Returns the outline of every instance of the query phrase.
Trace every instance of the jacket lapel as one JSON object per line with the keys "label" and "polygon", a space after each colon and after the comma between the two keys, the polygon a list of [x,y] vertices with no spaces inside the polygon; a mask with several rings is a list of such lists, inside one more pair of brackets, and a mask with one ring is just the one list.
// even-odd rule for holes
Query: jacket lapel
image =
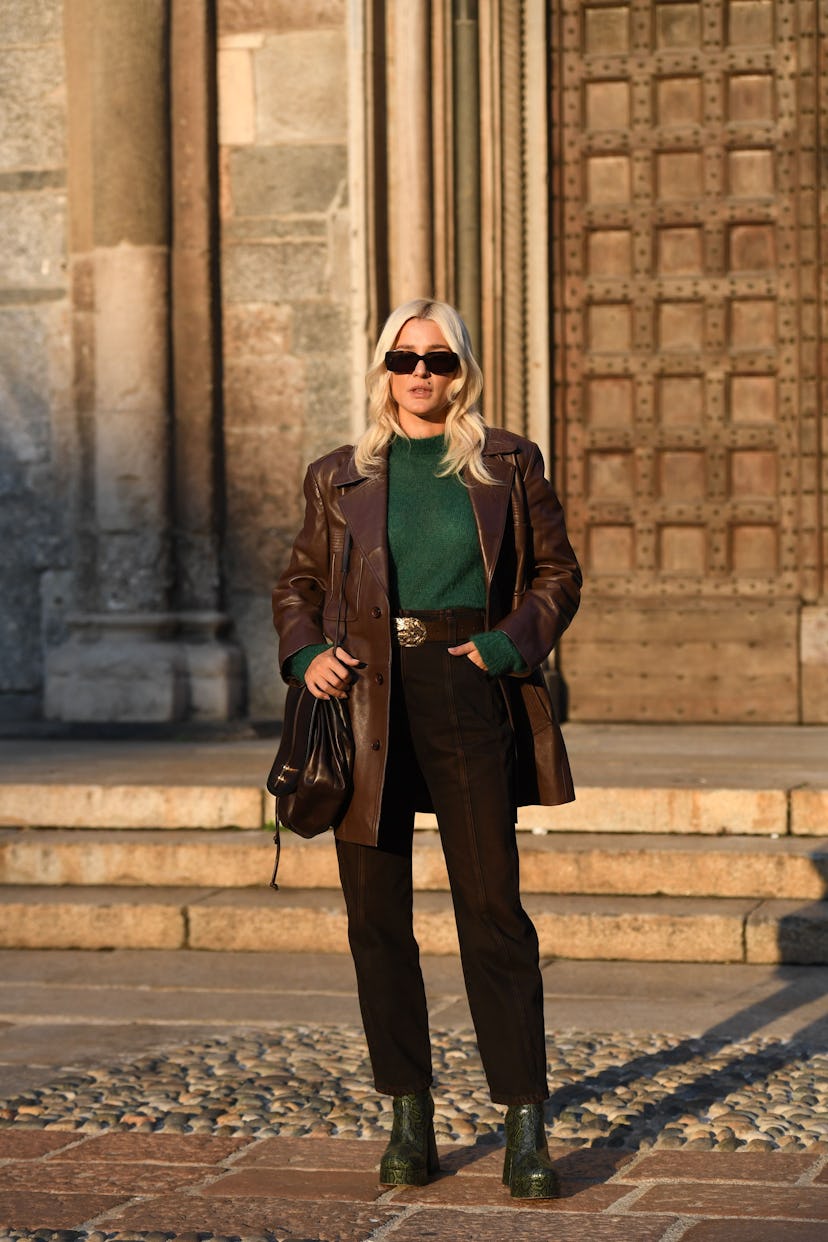
{"label": "jacket lapel", "polygon": [[386,469],[378,477],[366,478],[356,468],[352,456],[342,469],[333,477],[333,483],[340,491],[340,508],[351,532],[354,544],[358,547],[365,562],[370,567],[386,599],[389,592],[389,561],[387,539],[388,479]]}
{"label": "jacket lapel", "polygon": [[465,475],[476,522],[486,578],[487,589],[491,585],[510,509],[511,491],[515,468],[513,443],[503,441],[495,428],[489,432],[484,453],[485,465],[496,481],[494,485],[480,483]]}

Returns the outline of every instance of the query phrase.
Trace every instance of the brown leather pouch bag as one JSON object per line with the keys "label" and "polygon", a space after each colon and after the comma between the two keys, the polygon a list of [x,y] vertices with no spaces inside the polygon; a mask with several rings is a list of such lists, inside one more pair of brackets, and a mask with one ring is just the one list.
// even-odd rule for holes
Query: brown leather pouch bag
{"label": "brown leather pouch bag", "polygon": [[[276,833],[273,838],[277,853],[270,887],[278,889],[276,879],[280,856],[280,826],[286,827],[303,838],[311,838],[339,824],[351,800],[354,746],[347,701],[343,699],[317,699],[305,685],[290,685],[287,692],[281,741],[267,781],[267,788],[275,798]],[[346,529],[342,557],[342,578],[334,650],[340,644],[344,622],[345,600],[345,584],[351,547],[350,532]]]}

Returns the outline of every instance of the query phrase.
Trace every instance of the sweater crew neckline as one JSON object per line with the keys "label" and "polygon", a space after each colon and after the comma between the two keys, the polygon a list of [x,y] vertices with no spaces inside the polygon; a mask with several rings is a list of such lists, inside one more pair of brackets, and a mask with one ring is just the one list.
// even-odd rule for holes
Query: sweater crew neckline
{"label": "sweater crew neckline", "polygon": [[445,453],[446,447],[445,437],[441,432],[435,435],[419,438],[404,438],[400,436],[395,436],[391,443],[391,451],[406,451],[420,456],[440,458]]}

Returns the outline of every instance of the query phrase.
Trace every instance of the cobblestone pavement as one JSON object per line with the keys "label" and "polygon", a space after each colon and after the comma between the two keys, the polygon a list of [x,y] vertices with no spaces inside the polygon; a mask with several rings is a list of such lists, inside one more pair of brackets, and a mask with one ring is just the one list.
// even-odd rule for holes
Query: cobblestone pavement
{"label": "cobblestone pavement", "polygon": [[[390,1127],[390,1099],[374,1093],[362,1032],[355,1027],[308,1025],[281,1029],[269,1037],[257,1032],[177,1047],[101,1068],[75,1071],[0,1103],[0,1123],[29,1129],[213,1134],[223,1137],[339,1137],[381,1139]],[[548,1037],[548,1057],[551,1097],[546,1110],[550,1137],[577,1146],[689,1147],[696,1150],[800,1151],[828,1139],[828,1056],[788,1042],[756,1038],[735,1043],[702,1037],[680,1040],[666,1036],[603,1035],[599,1038],[572,1032]],[[437,1139],[452,1142],[499,1136],[503,1109],[491,1104],[472,1032],[466,1031],[433,1031]]]}
{"label": "cobblestone pavement", "polygon": [[372,1092],[363,1036],[355,1027],[305,1024],[175,1045],[101,1066],[63,1072],[0,1103],[0,1239],[152,1240],[241,1238],[283,1242],[412,1242],[424,1238],[502,1242],[520,1220],[520,1238],[532,1242],[817,1242],[828,1234],[828,1057],[823,1047],[758,1037],[729,1043],[725,1038],[558,1033],[548,1041],[551,1096],[546,1110],[551,1149],[563,1181],[563,1198],[547,1204],[516,1205],[500,1182],[502,1109],[491,1106],[471,1032],[434,1031],[436,1126],[444,1173],[426,1188],[385,1190],[377,1184],[376,1165],[390,1126],[390,1102]]}

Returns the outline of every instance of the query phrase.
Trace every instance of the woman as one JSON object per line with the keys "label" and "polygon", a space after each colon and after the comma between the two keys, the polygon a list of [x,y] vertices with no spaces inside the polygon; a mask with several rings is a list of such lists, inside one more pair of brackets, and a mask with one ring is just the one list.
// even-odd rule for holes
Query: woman
{"label": "woman", "polygon": [[[507,1105],[504,1180],[516,1198],[552,1198],[558,1191],[544,1133],[542,1105],[547,1096],[543,1000],[536,931],[520,904],[515,826],[517,804],[567,802],[574,796],[565,752],[539,669],[578,607],[581,575],[537,446],[515,434],[485,426],[477,408],[483,380],[459,313],[444,303],[418,299],[395,309],[384,326],[367,379],[372,419],[356,446],[338,449],[310,465],[305,480],[306,516],[287,567],[272,596],[283,676],[303,679],[316,697],[348,697],[355,742],[354,794],[335,838],[364,1024],[377,1090],[393,1096],[393,1135],[379,1167],[385,1185],[421,1184],[438,1169],[433,1127],[432,1072],[425,993],[412,926],[412,836],[415,810],[435,810],[448,871],[469,1001],[492,1100]],[[353,542],[345,579],[346,629],[342,644],[333,651],[346,526]]]}

